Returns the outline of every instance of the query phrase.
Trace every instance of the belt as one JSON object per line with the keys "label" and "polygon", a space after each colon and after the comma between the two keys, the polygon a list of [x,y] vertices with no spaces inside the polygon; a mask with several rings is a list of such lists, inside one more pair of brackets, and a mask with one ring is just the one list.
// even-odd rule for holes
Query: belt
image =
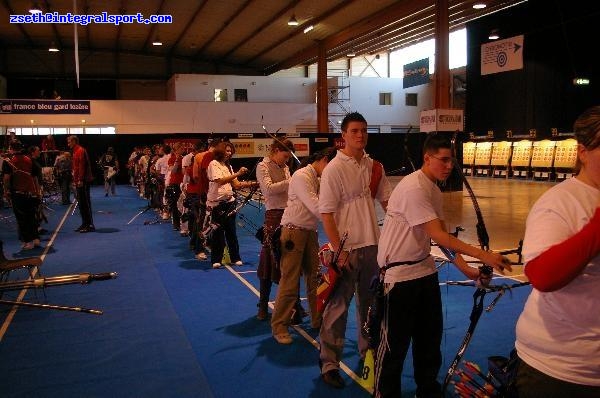
{"label": "belt", "polygon": [[407,261],[395,262],[387,264],[385,267],[383,267],[381,268],[386,270],[393,267],[403,265],[412,265],[417,264],[427,259],[430,255],[428,255],[423,258],[418,260],[411,261]]}
{"label": "belt", "polygon": [[293,230],[299,230],[308,231],[312,231],[311,229],[298,226],[295,225],[290,223],[286,223],[288,224],[283,225],[283,227]]}

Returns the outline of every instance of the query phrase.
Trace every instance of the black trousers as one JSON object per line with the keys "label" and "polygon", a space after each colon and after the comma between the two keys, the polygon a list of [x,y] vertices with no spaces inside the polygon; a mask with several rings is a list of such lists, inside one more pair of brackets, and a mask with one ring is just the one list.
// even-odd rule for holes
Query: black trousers
{"label": "black trousers", "polygon": [[235,207],[235,202],[227,202],[218,205],[212,209],[212,222],[219,226],[212,232],[211,251],[211,263],[221,263],[224,252],[226,241],[229,252],[230,259],[232,263],[241,260],[239,249],[239,245],[236,232],[236,214],[228,215]]}
{"label": "black trousers", "polygon": [[401,376],[404,362],[409,346],[412,341],[412,348],[414,375],[417,386],[416,396],[420,398],[427,397],[441,398],[441,386],[437,379],[442,359],[440,346],[443,330],[443,322],[441,296],[437,273],[425,277],[395,284],[391,290],[386,296],[384,313],[381,330],[381,341],[376,354],[377,358],[375,372],[375,397],[401,397]]}
{"label": "black trousers", "polygon": [[30,242],[35,239],[39,239],[38,226],[36,215],[37,210],[40,203],[40,199],[26,194],[14,193],[11,195],[12,199],[12,205],[18,227],[18,238],[23,242]]}
{"label": "black trousers", "polygon": [[84,182],[82,186],[77,186],[77,198],[81,217],[83,226],[90,226],[94,224],[92,214],[92,210],[90,192],[90,183]]}

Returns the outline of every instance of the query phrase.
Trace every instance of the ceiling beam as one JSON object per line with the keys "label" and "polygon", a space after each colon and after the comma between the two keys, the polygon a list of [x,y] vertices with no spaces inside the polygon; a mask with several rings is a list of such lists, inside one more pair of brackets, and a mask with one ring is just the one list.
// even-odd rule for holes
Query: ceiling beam
{"label": "ceiling beam", "polygon": [[233,12],[231,17],[222,25],[221,29],[218,29],[204,44],[196,53],[192,58],[197,58],[199,54],[200,54],[210,45],[211,45],[216,38],[241,14],[243,10],[247,8],[250,4],[254,2],[254,0],[246,0],[240,7]]}
{"label": "ceiling beam", "polygon": [[276,14],[271,18],[267,20],[260,26],[248,35],[239,41],[239,43],[222,56],[221,59],[225,59],[227,58],[244,44],[253,38],[259,33],[272,24],[282,16],[295,8],[295,7],[301,0],[294,0],[283,8]]}
{"label": "ceiling beam", "polygon": [[[378,30],[387,25],[395,23],[399,20],[407,18],[411,15],[433,6],[433,0],[408,0],[395,3],[389,7],[350,26],[336,34],[329,36],[322,41],[327,50],[334,48],[344,43],[373,31]],[[318,45],[312,45],[284,61],[273,65],[265,69],[265,74],[271,74],[279,70],[286,69],[305,63],[307,59],[313,59],[317,57]]]}
{"label": "ceiling beam", "polygon": [[209,0],[202,0],[194,13],[173,44],[170,48],[167,54],[168,57],[171,57],[182,39],[186,36],[190,28],[206,5]]}
{"label": "ceiling beam", "polygon": [[[146,49],[151,43],[155,38],[155,33],[157,29],[157,24],[151,24],[151,28],[149,33],[147,36],[143,46],[142,45],[142,50]],[[161,2],[159,6],[153,14],[154,15],[161,15],[166,0],[161,0]]]}
{"label": "ceiling beam", "polygon": [[[349,6],[349,5],[358,0],[345,0],[341,5],[336,5],[332,7],[322,14],[314,18],[309,20],[297,27],[294,31],[278,41],[267,47],[254,56],[247,60],[246,62],[250,64],[255,60],[291,39],[295,36],[303,32],[305,28],[311,25],[315,25],[321,21]],[[319,44],[315,44],[310,48],[314,50],[314,58],[318,52],[318,48]],[[300,64],[298,63],[293,66]]]}

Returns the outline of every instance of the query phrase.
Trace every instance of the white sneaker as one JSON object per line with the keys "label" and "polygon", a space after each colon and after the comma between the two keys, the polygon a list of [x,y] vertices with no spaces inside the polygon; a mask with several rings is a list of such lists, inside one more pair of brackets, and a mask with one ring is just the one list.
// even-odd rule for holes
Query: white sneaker
{"label": "white sneaker", "polygon": [[22,250],[30,250],[34,248],[34,243],[32,242],[27,242],[22,246]]}
{"label": "white sneaker", "polygon": [[203,252],[201,252],[195,255],[196,260],[197,259],[202,261],[207,260],[207,255]]}
{"label": "white sneaker", "polygon": [[222,264],[220,263],[213,263],[212,265],[213,269],[221,268],[222,266]]}
{"label": "white sneaker", "polygon": [[238,266],[242,266],[243,264],[244,263],[240,260],[236,261],[233,265]]}

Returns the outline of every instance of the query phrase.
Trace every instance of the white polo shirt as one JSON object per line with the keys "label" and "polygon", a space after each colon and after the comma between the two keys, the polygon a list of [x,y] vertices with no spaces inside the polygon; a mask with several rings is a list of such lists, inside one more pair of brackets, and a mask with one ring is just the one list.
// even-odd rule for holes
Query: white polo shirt
{"label": "white polo shirt", "polygon": [[[319,213],[333,213],[340,236],[348,231],[348,237],[344,249],[356,249],[377,244],[379,236],[379,228],[374,205],[370,190],[370,183],[373,164],[373,160],[365,153],[358,163],[354,157],[347,156],[339,150],[334,158],[330,161],[324,170],[321,179],[319,198]],[[387,201],[390,195],[390,186],[384,172],[377,190],[376,198],[381,202]]]}
{"label": "white polo shirt", "polygon": [[319,189],[319,181],[316,170],[310,163],[307,166],[297,170],[291,178],[289,185],[287,206],[284,211],[280,225],[292,224],[302,228],[316,231],[320,219],[319,206],[319,199],[318,195]]}

